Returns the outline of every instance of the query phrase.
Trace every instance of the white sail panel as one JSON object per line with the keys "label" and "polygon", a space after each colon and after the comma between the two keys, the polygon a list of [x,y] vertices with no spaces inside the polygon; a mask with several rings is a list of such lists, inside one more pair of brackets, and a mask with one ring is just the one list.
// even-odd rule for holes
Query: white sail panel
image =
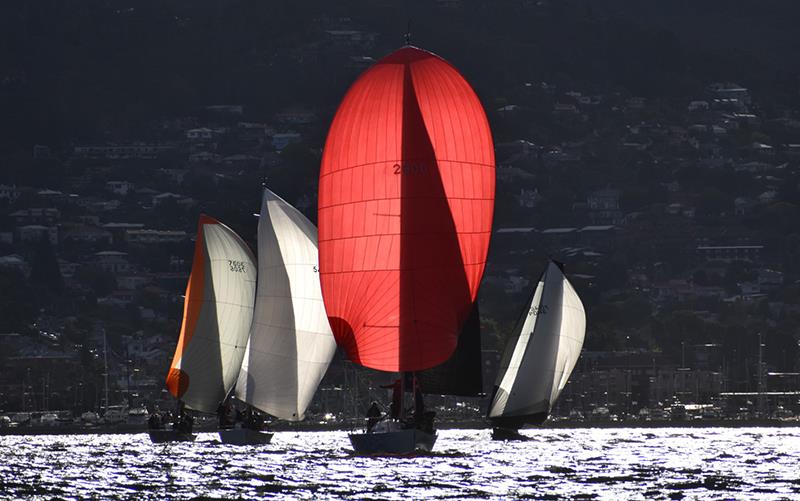
{"label": "white sail panel", "polygon": [[317,231],[313,224],[292,206],[266,188],[263,197],[258,230],[259,271],[256,303],[249,342],[236,386],[236,397],[278,418],[295,421],[303,419],[306,410],[332,359],[336,346],[328,321],[322,298],[318,270]]}
{"label": "white sail panel", "polygon": [[[251,324],[255,297],[256,275],[257,271],[254,258],[246,243],[230,228],[207,216],[202,216],[193,266],[186,298],[184,325],[168,379],[170,390],[190,408],[204,412],[214,412],[233,387],[243,358]],[[201,291],[193,291],[191,287],[198,287]]]}
{"label": "white sail panel", "polygon": [[513,344],[507,345],[506,350],[513,350],[509,358],[506,354],[507,362],[502,364],[498,376],[497,385],[500,391],[496,392],[495,398],[490,409],[489,417],[497,417],[503,415],[516,380],[533,333],[535,324],[538,317],[538,308],[544,287],[544,281],[539,281],[527,312],[520,332],[516,338],[511,340]]}
{"label": "white sail panel", "polygon": [[550,404],[554,403],[564,388],[577,362],[584,342],[586,325],[586,319],[584,307],[577,293],[570,282],[561,274],[561,270],[556,267],[556,272],[561,275],[563,282],[562,295],[562,305],[561,330],[556,371],[550,400]]}
{"label": "white sail panel", "polygon": [[489,418],[539,416],[546,416],[565,385],[576,363],[582,347],[586,325],[584,308],[575,290],[555,263],[550,262],[529,305],[528,316],[519,334],[506,349],[513,350],[508,367],[501,367],[496,391],[489,414]]}

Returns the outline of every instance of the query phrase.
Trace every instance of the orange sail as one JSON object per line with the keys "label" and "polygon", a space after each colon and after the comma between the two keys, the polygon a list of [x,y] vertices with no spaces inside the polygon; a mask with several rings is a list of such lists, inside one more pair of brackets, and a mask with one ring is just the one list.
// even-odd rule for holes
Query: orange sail
{"label": "orange sail", "polygon": [[228,227],[211,217],[200,215],[192,268],[185,295],[183,321],[176,350],[166,379],[167,387],[172,395],[184,401],[188,407],[205,412],[215,412],[219,403],[223,400],[234,384],[242,362],[252,320],[257,269],[254,258],[246,243]]}
{"label": "orange sail", "polygon": [[413,47],[404,47],[378,62],[356,81],[344,98],[331,125],[322,160],[318,209],[320,272],[323,297],[334,335],[351,360],[367,367],[387,371],[415,371],[433,367],[447,360],[455,349],[461,328],[472,307],[485,266],[493,214],[495,187],[494,147],[485,113],[472,88],[454,67],[436,55]]}

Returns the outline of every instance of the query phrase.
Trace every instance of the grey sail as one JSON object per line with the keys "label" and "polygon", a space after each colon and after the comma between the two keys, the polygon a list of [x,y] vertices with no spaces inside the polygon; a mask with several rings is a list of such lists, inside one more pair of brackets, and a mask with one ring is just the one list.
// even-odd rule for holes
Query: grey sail
{"label": "grey sail", "polygon": [[462,396],[480,396],[483,392],[483,385],[481,355],[480,322],[480,316],[477,298],[470,313],[465,322],[458,340],[457,346],[452,356],[444,364],[416,373],[417,380],[423,392],[427,394]]}
{"label": "grey sail", "polygon": [[557,264],[551,261],[539,281],[527,309],[505,351],[489,411],[489,418],[497,425],[517,428],[526,423],[538,424],[545,420],[573,370],[583,345],[586,323],[585,311],[578,295]]}

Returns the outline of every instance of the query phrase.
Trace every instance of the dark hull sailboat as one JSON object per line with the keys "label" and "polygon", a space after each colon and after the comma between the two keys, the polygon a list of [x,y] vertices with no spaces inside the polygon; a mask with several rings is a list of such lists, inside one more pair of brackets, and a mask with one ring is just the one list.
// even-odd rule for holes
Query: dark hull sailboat
{"label": "dark hull sailboat", "polygon": [[531,439],[527,436],[522,434],[518,431],[526,425],[538,426],[544,423],[550,415],[546,412],[540,412],[538,413],[528,414],[524,416],[511,418],[491,418],[492,432],[491,439],[502,441],[524,441]]}
{"label": "dark hull sailboat", "polygon": [[255,430],[248,428],[231,428],[229,429],[220,429],[219,432],[220,441],[224,444],[229,445],[237,445],[241,446],[248,445],[265,445],[270,443],[274,434],[270,432]]}
{"label": "dark hull sailboat", "polygon": [[152,443],[157,444],[173,442],[193,442],[196,438],[196,434],[170,429],[152,429],[148,431],[149,437]]}
{"label": "dark hull sailboat", "polygon": [[524,441],[531,440],[531,438],[527,436],[520,433],[517,428],[509,428],[495,425],[492,430],[491,436],[492,440],[501,441]]}
{"label": "dark hull sailboat", "polygon": [[383,432],[355,433],[349,435],[354,451],[360,454],[370,455],[389,454],[405,455],[417,452],[429,452],[433,449],[437,436],[418,429],[404,429],[393,431]]}
{"label": "dark hull sailboat", "polygon": [[518,323],[514,335],[507,346],[501,364],[488,416],[494,428],[492,438],[499,440],[525,439],[518,431],[525,424],[540,425],[549,417],[552,406],[565,386],[581,352],[585,334],[586,319],[584,308],[577,293],[557,263],[550,262],[539,281],[525,312]]}
{"label": "dark hull sailboat", "polygon": [[[380,371],[406,373],[424,371],[448,361],[457,346],[460,332],[473,306],[486,261],[494,206],[495,172],[493,143],[484,110],[471,87],[455,68],[437,56],[408,45],[379,61],[356,81],[345,96],[331,125],[322,159],[318,207],[320,275],[326,310],[336,341],[354,363]],[[429,426],[353,435],[351,441],[356,452],[406,453],[433,445],[436,432]]]}
{"label": "dark hull sailboat", "polygon": [[230,228],[213,218],[202,214],[199,222],[192,267],[185,295],[183,321],[176,349],[166,380],[167,389],[179,402],[178,420],[183,424],[171,429],[159,429],[157,423],[150,431],[150,438],[154,443],[195,440],[190,430],[192,421],[189,410],[213,414],[234,385],[243,358],[251,324],[256,282],[255,259],[246,243]]}

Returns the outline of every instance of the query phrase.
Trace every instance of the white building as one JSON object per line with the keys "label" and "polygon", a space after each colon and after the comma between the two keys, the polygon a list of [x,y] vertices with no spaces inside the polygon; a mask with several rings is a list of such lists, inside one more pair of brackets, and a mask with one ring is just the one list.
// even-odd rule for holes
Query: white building
{"label": "white building", "polygon": [[105,186],[106,190],[119,195],[126,196],[128,193],[133,191],[135,187],[134,184],[128,181],[108,181]]}
{"label": "white building", "polygon": [[58,228],[55,226],[31,225],[25,225],[27,226],[22,226],[17,229],[20,241],[25,242],[41,242],[44,238],[48,240],[50,244],[55,245],[58,243]]}
{"label": "white building", "polygon": [[187,240],[187,232],[180,230],[161,230],[139,229],[135,229],[126,231],[126,240],[131,243],[138,244],[150,244],[173,243],[181,242]]}
{"label": "white building", "polygon": [[94,254],[94,261],[95,265],[102,270],[116,274],[122,274],[131,272],[134,268],[129,262],[127,258],[128,254],[120,251],[103,251]]}

